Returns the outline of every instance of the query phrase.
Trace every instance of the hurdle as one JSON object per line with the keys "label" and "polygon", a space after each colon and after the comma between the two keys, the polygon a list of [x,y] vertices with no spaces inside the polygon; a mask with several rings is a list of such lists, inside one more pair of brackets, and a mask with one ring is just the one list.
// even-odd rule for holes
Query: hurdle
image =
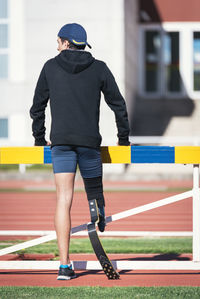
{"label": "hurdle", "polygon": [[[200,199],[199,176],[200,150],[200,146],[110,146],[108,147],[101,147],[102,163],[143,164],[149,164],[153,163],[166,164],[191,164],[193,167],[193,186],[192,190],[175,195],[147,204],[115,214],[106,218],[107,223],[131,216],[188,198],[192,198],[193,204],[193,261],[112,261],[115,268],[119,270],[200,270]],[[51,164],[51,153],[49,145],[44,147],[4,147],[0,148],[0,164]],[[0,269],[32,269],[57,270],[59,266],[59,262],[55,261],[32,261],[0,261]],[[55,231],[50,234],[28,241],[2,249],[0,251],[0,256],[56,239]],[[72,261],[75,270],[102,270],[100,263],[96,261]],[[76,234],[87,229],[87,223],[72,228],[71,234]]]}

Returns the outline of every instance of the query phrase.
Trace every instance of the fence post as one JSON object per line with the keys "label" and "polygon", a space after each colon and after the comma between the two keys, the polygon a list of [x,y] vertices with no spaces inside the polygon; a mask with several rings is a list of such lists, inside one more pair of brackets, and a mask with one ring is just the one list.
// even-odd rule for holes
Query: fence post
{"label": "fence post", "polygon": [[200,262],[200,198],[199,179],[199,164],[194,164],[193,167],[193,261],[196,262]]}
{"label": "fence post", "polygon": [[26,173],[26,164],[19,164],[19,172],[22,174]]}

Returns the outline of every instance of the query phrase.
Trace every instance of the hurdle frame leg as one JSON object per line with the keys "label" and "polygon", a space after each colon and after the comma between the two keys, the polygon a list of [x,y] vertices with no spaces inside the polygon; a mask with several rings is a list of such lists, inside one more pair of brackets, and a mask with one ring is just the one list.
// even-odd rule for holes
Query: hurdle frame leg
{"label": "hurdle frame leg", "polygon": [[199,179],[199,164],[194,164],[193,167],[193,262],[200,262],[200,198]]}

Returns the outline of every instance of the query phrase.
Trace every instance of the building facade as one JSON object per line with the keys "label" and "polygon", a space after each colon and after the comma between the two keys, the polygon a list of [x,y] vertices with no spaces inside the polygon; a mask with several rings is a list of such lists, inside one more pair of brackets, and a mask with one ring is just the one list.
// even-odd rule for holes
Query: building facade
{"label": "building facade", "polygon": [[133,115],[131,121],[131,134],[137,136],[157,136],[182,137],[181,139],[187,143],[187,138],[193,144],[196,139],[199,143],[200,131],[199,121],[200,113],[200,16],[198,12],[200,11],[200,1],[196,0],[170,0],[166,1],[158,0],[139,0],[139,50],[138,54],[139,68],[139,77],[137,94],[134,98],[134,104]]}
{"label": "building facade", "polygon": [[[57,55],[57,33],[62,25],[66,23],[75,22],[82,24],[88,32],[88,39],[92,46],[92,52],[95,57],[106,62],[112,71],[127,103],[132,136],[156,136],[183,137],[186,142],[189,137],[198,139],[200,135],[199,117],[200,113],[200,0],[194,0],[101,0],[76,0],[72,1],[60,0],[0,0],[0,146],[32,146],[33,141],[29,111],[32,104],[34,89],[41,69],[46,60]],[[113,113],[107,106],[102,97],[100,123],[100,128],[103,139],[102,145],[115,145],[117,141],[115,121]],[[51,122],[49,104],[46,111],[46,139],[49,140],[50,126]],[[194,139],[190,139],[192,145]]]}

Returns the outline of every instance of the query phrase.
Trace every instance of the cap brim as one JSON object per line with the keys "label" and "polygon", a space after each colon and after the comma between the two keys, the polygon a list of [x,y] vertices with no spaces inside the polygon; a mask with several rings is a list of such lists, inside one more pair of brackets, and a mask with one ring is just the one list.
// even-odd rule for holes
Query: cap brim
{"label": "cap brim", "polygon": [[86,43],[89,48],[91,49],[92,48],[90,44]]}

